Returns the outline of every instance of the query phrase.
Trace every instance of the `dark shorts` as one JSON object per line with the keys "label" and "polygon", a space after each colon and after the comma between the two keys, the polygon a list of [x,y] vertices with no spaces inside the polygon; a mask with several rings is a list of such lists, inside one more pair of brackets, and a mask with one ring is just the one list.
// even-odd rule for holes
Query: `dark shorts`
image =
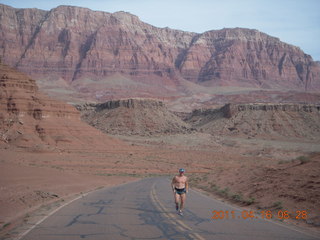
{"label": "dark shorts", "polygon": [[186,189],[184,188],[181,189],[175,188],[177,194],[181,195],[185,193],[186,193]]}

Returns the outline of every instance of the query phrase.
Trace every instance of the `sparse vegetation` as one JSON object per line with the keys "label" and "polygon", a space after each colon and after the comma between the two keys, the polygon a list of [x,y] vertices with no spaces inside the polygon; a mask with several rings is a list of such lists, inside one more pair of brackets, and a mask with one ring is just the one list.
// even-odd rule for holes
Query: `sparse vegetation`
{"label": "sparse vegetation", "polygon": [[205,179],[207,175],[208,174],[204,174],[201,178],[201,176],[191,175],[189,180],[190,184],[197,187],[198,188],[208,192],[215,193],[224,198],[229,199],[236,202],[248,205],[255,203],[255,198],[253,197],[246,198],[240,193],[232,193],[229,188],[230,187],[225,187],[223,188],[219,186],[215,183],[214,182],[210,182],[206,185],[201,184],[199,183],[203,183],[203,179]]}
{"label": "sparse vegetation", "polygon": [[63,168],[59,166],[52,166],[50,167],[58,170],[63,170]]}
{"label": "sparse vegetation", "polygon": [[306,156],[301,156],[296,159],[299,160],[301,165],[307,163],[311,161],[310,157]]}
{"label": "sparse vegetation", "polygon": [[273,207],[276,209],[283,209],[282,203],[283,205],[282,201],[276,201],[278,202],[274,202],[272,206]]}
{"label": "sparse vegetation", "polygon": [[255,203],[255,198],[251,197],[247,200],[246,199],[246,204],[249,205],[250,205],[254,203]]}
{"label": "sparse vegetation", "polygon": [[239,202],[243,202],[243,198],[242,194],[237,193],[239,194],[234,194],[231,196],[234,201]]}
{"label": "sparse vegetation", "polygon": [[30,217],[30,214],[27,213],[24,218],[23,221],[26,222],[27,222],[29,217]]}
{"label": "sparse vegetation", "polygon": [[282,164],[291,163],[296,161],[300,161],[300,163],[301,165],[307,163],[311,161],[311,158],[308,156],[300,156],[296,158],[291,160],[282,160],[278,161],[278,164]]}
{"label": "sparse vegetation", "polygon": [[219,191],[220,194],[227,197],[229,196],[229,188],[227,187]]}
{"label": "sparse vegetation", "polygon": [[282,160],[281,160],[277,162],[279,163],[277,164],[283,164],[288,163],[288,161]]}
{"label": "sparse vegetation", "polygon": [[5,223],[2,227],[2,229],[4,229],[11,225],[11,223],[9,222],[7,223]]}
{"label": "sparse vegetation", "polygon": [[208,179],[208,173],[206,173],[203,177],[203,181],[207,181]]}

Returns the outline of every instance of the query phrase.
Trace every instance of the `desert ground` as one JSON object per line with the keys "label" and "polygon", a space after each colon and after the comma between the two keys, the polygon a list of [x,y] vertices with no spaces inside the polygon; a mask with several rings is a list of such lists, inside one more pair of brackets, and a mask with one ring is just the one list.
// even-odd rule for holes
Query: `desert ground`
{"label": "desert ground", "polygon": [[47,206],[46,211],[50,212],[62,204],[80,195],[99,188],[111,186],[152,176],[164,175],[171,179],[176,173],[178,168],[184,167],[189,178],[191,188],[199,189],[211,196],[246,208],[270,210],[307,211],[308,219],[291,220],[290,223],[306,227],[312,231],[319,231],[320,222],[319,209],[320,196],[319,187],[320,154],[315,152],[320,149],[320,144],[304,142],[248,139],[243,138],[217,137],[204,133],[194,132],[187,134],[140,136],[113,136],[128,145],[128,149],[116,149],[106,146],[105,150],[94,150],[44,151],[32,152],[25,149],[9,148],[1,149],[0,199],[1,213],[1,235],[7,237],[18,232],[17,227],[27,223],[41,209]]}

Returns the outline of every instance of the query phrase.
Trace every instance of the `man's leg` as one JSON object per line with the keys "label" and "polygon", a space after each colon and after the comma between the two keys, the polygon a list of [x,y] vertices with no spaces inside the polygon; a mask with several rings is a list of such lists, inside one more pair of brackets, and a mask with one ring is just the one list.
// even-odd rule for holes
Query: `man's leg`
{"label": "man's leg", "polygon": [[184,207],[184,205],[186,198],[186,194],[184,193],[180,195],[181,202],[180,207],[181,212]]}
{"label": "man's leg", "polygon": [[176,193],[174,194],[175,200],[176,209],[178,212],[179,208],[179,205],[180,195]]}

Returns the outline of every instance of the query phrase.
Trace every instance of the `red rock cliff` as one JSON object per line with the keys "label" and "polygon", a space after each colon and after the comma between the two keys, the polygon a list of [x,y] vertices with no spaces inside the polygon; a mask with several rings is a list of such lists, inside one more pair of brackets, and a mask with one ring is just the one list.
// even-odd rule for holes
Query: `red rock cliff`
{"label": "red rock cliff", "polygon": [[[167,28],[158,28],[142,22],[136,16],[123,12],[110,13],[94,11],[84,8],[65,6],[61,6],[48,11],[33,9],[17,9],[4,5],[0,5],[0,27],[2,35],[0,42],[0,55],[4,62],[21,70],[38,79],[62,79],[77,86],[82,89],[89,84],[82,79],[90,79],[94,81],[105,81],[106,77],[119,74],[143,83],[144,87],[138,87],[135,91],[143,91],[147,86],[169,92],[178,90],[179,79],[183,78],[196,83],[212,86],[229,86],[256,87],[264,89],[309,90],[320,91],[320,65],[312,60],[310,56],[304,53],[297,47],[282,42],[278,39],[255,30],[237,28],[212,31],[199,34],[174,30]],[[98,91],[99,87],[89,86],[84,91]]]}

